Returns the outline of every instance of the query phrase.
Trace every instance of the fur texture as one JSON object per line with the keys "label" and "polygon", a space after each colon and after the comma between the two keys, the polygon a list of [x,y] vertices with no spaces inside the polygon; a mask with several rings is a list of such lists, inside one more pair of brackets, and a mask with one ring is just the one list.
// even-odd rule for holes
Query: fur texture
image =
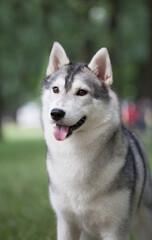
{"label": "fur texture", "polygon": [[56,42],[53,46],[51,53],[46,77],[43,84],[42,99],[43,104],[42,111],[42,117],[44,133],[48,151],[47,154],[47,169],[49,177],[49,190],[51,203],[57,217],[57,236],[58,240],[87,240],[92,239],[115,240],[129,240],[131,231],[133,231],[138,240],[152,240],[152,193],[151,180],[147,157],[142,145],[135,135],[124,127],[121,121],[119,103],[116,94],[109,88],[113,80],[110,60],[107,49],[103,48],[97,52],[88,65],[83,63],[71,63],[61,45]]}

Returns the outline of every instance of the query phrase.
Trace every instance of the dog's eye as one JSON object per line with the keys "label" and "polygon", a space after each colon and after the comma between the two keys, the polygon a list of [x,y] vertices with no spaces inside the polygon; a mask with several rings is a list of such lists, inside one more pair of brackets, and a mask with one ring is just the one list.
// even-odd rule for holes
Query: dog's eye
{"label": "dog's eye", "polygon": [[59,88],[57,87],[53,87],[53,92],[55,93],[59,93]]}
{"label": "dog's eye", "polygon": [[77,93],[76,95],[79,96],[83,96],[87,94],[88,92],[86,90],[80,89]]}

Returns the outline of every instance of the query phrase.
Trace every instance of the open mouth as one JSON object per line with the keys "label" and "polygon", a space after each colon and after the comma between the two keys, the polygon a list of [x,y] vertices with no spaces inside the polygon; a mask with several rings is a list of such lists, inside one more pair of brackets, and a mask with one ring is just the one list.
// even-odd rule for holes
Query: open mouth
{"label": "open mouth", "polygon": [[79,128],[84,124],[86,120],[86,116],[83,117],[75,124],[71,126],[67,126],[56,124],[54,130],[54,132],[53,133],[56,140],[61,141],[65,140],[65,138],[71,135],[73,131]]}

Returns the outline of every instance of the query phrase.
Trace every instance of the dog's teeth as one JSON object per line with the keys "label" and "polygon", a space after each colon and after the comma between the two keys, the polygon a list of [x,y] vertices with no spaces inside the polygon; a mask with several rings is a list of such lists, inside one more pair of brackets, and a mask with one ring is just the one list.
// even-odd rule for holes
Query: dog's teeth
{"label": "dog's teeth", "polygon": [[53,128],[57,127],[56,126],[55,122],[53,125]]}

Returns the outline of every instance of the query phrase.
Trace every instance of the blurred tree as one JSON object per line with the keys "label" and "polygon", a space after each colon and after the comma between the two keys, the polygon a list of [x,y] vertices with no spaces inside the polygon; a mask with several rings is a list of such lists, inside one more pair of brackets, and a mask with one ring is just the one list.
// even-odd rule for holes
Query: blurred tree
{"label": "blurred tree", "polygon": [[[1,122],[1,117],[5,114],[15,115],[16,109],[22,104],[30,99],[40,95],[40,83],[44,76],[44,72],[52,43],[56,40],[60,42],[65,48],[71,60],[89,62],[94,53],[101,47],[107,47],[111,55],[114,74],[114,80],[115,88],[118,90],[121,97],[131,97],[135,98],[147,95],[151,96],[151,86],[152,38],[152,10],[151,1],[139,0],[79,0],[51,0],[25,0],[27,1],[13,0],[7,1],[1,0],[0,7],[0,31],[1,35],[0,42],[0,49],[1,53],[0,64],[0,124]],[[144,80],[144,89],[143,86],[143,78]]]}
{"label": "blurred tree", "polygon": [[119,21],[117,33],[119,46],[119,63],[116,68],[119,69],[119,75],[118,77],[120,85],[121,91],[121,97],[137,99],[138,98],[144,96],[143,87],[143,80],[142,76],[141,71],[143,71],[143,66],[148,63],[149,47],[149,35],[150,31],[149,26],[149,12],[147,2],[143,0],[129,0],[127,1],[124,0],[120,1]]}
{"label": "blurred tree", "polygon": [[141,75],[140,84],[142,86],[139,90],[139,96],[143,96],[142,95],[147,97],[152,98],[152,1],[147,0],[147,9],[149,20],[148,18],[149,22],[148,29],[150,31],[147,31],[148,35],[148,44],[147,42],[148,50],[148,59],[143,65],[143,67],[141,67],[141,72],[140,70]]}
{"label": "blurred tree", "polygon": [[40,78],[43,68],[46,55],[46,48],[45,39],[43,35],[42,16],[41,10],[35,1],[22,1],[14,0],[8,1],[2,0],[0,4],[0,31],[1,33],[0,44],[1,53],[0,64],[0,122],[3,115],[8,114],[14,116],[18,107],[26,101],[35,96],[36,96],[38,88],[38,80]]}

